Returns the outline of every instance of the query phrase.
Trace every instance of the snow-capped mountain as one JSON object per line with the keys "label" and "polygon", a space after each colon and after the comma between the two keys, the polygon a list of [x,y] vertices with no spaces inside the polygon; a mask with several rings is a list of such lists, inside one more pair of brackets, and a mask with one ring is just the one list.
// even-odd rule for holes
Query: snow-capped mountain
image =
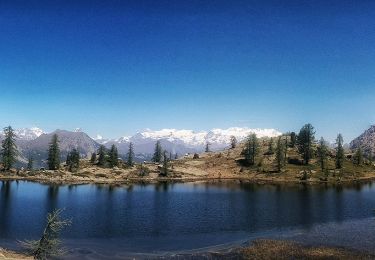
{"label": "snow-capped mountain", "polygon": [[231,136],[235,136],[238,141],[242,141],[250,134],[254,133],[259,137],[275,137],[281,135],[281,132],[274,129],[257,129],[234,127],[226,129],[222,129],[216,128],[209,131],[177,130],[179,129],[163,129],[155,131],[147,129],[145,131],[139,132],[132,136],[127,136],[116,139],[108,140],[99,135],[94,139],[99,143],[103,144],[109,147],[110,145],[114,144],[118,146],[120,153],[126,153],[129,142],[133,143],[137,151],[143,153],[152,153],[154,145],[157,140],[161,141],[164,148],[174,153],[201,152],[207,143],[209,143],[212,150],[219,150],[229,146]]}
{"label": "snow-capped mountain", "polygon": [[17,139],[26,140],[31,140],[35,139],[44,133],[45,133],[43,130],[37,127],[34,127],[30,128],[26,128],[16,129],[15,132]]}
{"label": "snow-capped mountain", "polygon": [[[213,129],[209,131],[201,131],[170,129],[164,129],[155,131],[147,129],[132,136],[126,136],[115,139],[106,139],[99,135],[94,138],[91,138],[79,128],[72,131],[61,130],[57,130],[51,133],[45,133],[42,129],[35,127],[31,128],[25,128],[14,130],[17,136],[16,141],[17,146],[20,153],[19,165],[24,165],[27,161],[28,157],[33,156],[36,166],[45,166],[45,161],[47,157],[48,146],[53,134],[57,134],[59,139],[61,154],[61,160],[65,159],[66,155],[71,149],[76,148],[80,152],[81,156],[87,158],[98,149],[99,145],[102,144],[109,148],[113,144],[117,146],[120,156],[124,156],[128,153],[129,142],[133,143],[137,161],[150,160],[156,141],[160,140],[163,149],[174,154],[176,153],[180,156],[186,153],[202,152],[208,142],[212,151],[219,150],[228,147],[231,136],[235,136],[240,142],[250,134],[254,133],[259,137],[276,137],[282,133],[273,129],[257,129],[234,127],[226,129]],[[1,132],[0,139],[1,141],[4,137]]]}

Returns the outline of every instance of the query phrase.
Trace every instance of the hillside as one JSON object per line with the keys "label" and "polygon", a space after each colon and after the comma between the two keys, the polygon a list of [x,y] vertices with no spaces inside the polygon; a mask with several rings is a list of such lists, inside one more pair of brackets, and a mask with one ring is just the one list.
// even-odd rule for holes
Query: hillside
{"label": "hillside", "polygon": [[[247,166],[243,164],[244,158],[242,153],[244,149],[244,143],[239,143],[235,149],[226,149],[216,152],[199,153],[199,158],[194,158],[193,153],[176,160],[169,161],[168,176],[162,178],[159,174],[162,168],[162,164],[150,163],[137,164],[133,167],[127,167],[125,163],[120,162],[119,166],[114,168],[103,168],[92,164],[86,159],[81,160],[80,169],[76,172],[72,173],[67,171],[67,167],[63,165],[59,171],[38,171],[28,172],[26,171],[14,172],[10,174],[4,172],[0,177],[3,179],[26,179],[47,182],[70,183],[127,183],[135,181],[152,182],[165,180],[176,181],[205,180],[230,179],[251,181],[258,182],[288,182],[292,183],[301,182],[309,182],[313,183],[322,182],[333,182],[331,183],[350,181],[364,180],[375,178],[375,167],[365,160],[363,164],[359,166],[353,164],[351,153],[346,153],[342,169],[335,169],[335,151],[331,149],[328,153],[327,166],[328,171],[323,174],[316,159],[312,159],[309,165],[302,165],[302,161],[296,147],[288,147],[286,163],[279,172],[276,167],[275,154],[268,154],[270,138],[261,138],[259,141],[260,146],[258,155],[253,166]],[[316,153],[316,147],[313,147],[314,153]]]}
{"label": "hillside", "polygon": [[351,141],[350,146],[351,149],[356,149],[360,147],[361,147],[366,154],[372,153],[372,155],[375,155],[375,125],[373,125],[358,137]]}

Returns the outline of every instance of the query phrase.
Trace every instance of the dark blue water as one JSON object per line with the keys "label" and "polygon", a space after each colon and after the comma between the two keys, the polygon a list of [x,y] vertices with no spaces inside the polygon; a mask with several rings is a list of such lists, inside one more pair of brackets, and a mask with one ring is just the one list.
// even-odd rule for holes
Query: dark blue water
{"label": "dark blue water", "polygon": [[106,252],[119,253],[132,252],[147,253],[188,250],[245,240],[249,238],[274,234],[282,235],[294,230],[313,231],[319,225],[340,225],[340,223],[359,223],[373,217],[375,206],[375,187],[370,184],[331,187],[266,185],[231,183],[214,183],[210,184],[200,183],[141,185],[122,186],[118,187],[103,185],[66,185],[58,186],[14,181],[12,182],[0,182],[0,245],[9,245],[18,240],[38,238],[43,228],[46,214],[56,208],[65,208],[64,216],[72,219],[73,224],[64,231],[63,238],[68,247]]}

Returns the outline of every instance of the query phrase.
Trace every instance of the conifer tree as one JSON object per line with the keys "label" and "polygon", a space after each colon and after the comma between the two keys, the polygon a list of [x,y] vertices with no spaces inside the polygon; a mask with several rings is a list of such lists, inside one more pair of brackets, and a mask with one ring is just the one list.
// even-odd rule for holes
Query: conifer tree
{"label": "conifer tree", "polygon": [[343,166],[344,156],[343,139],[342,135],[340,134],[339,133],[336,139],[336,167],[337,169],[341,169]]}
{"label": "conifer tree", "polygon": [[60,234],[64,227],[69,226],[72,221],[61,219],[61,209],[57,209],[47,215],[47,222],[42,234],[41,238],[38,240],[25,241],[21,243],[33,257],[38,260],[55,259],[53,258],[61,256],[65,253],[61,246]]}
{"label": "conifer tree", "polygon": [[368,160],[370,165],[372,166],[373,162],[373,154],[371,150],[368,152]]}
{"label": "conifer tree", "polygon": [[354,164],[360,166],[358,165],[362,165],[363,161],[363,153],[361,147],[359,147],[356,151],[356,153],[354,155],[353,162]]}
{"label": "conifer tree", "polygon": [[93,152],[91,156],[90,162],[93,164],[97,163],[96,162],[96,158],[97,156],[96,152]]}
{"label": "conifer tree", "polygon": [[291,140],[290,145],[290,147],[293,147],[291,148],[295,147],[296,141],[296,133],[295,132],[291,132],[290,135]]}
{"label": "conifer tree", "polygon": [[237,141],[236,137],[232,135],[230,138],[231,149],[234,149],[237,145]]}
{"label": "conifer tree", "polygon": [[278,137],[276,148],[276,163],[278,172],[280,172],[282,167],[283,167],[285,159],[284,158],[284,149],[285,151],[286,147],[284,147],[284,142],[283,142],[281,137]]}
{"label": "conifer tree", "polygon": [[207,152],[205,153],[210,152],[210,145],[207,141],[205,148],[205,152]]}
{"label": "conifer tree", "polygon": [[16,161],[17,160],[18,152],[17,147],[15,141],[16,135],[12,127],[8,126],[9,127],[5,127],[3,131],[5,136],[3,141],[2,142],[2,146],[1,153],[4,170],[10,170],[13,165]]}
{"label": "conifer tree", "polygon": [[98,151],[98,163],[97,163],[98,165],[103,167],[104,165],[105,167],[106,161],[106,147],[105,149],[104,145],[100,145]]}
{"label": "conifer tree", "polygon": [[268,150],[267,154],[271,155],[274,154],[273,139],[271,136],[269,143]]}
{"label": "conifer tree", "polygon": [[131,141],[129,144],[129,148],[127,156],[127,165],[131,167],[134,165],[134,157],[135,157],[133,144]]}
{"label": "conifer tree", "polygon": [[256,136],[256,134],[252,134],[250,135],[249,135],[246,141],[244,153],[246,162],[250,165],[254,165],[255,163],[255,159],[258,154],[259,150],[259,145],[258,140]]}
{"label": "conifer tree", "polygon": [[33,157],[31,156],[29,156],[28,160],[27,169],[28,171],[32,171],[33,169]]}
{"label": "conifer tree", "polygon": [[153,158],[152,157],[153,162],[155,162],[160,163],[162,160],[162,149],[161,145],[160,140],[158,140],[155,145],[155,148]]}
{"label": "conifer tree", "polygon": [[163,156],[163,164],[161,172],[161,176],[167,176],[168,174],[168,167],[169,167],[168,163],[168,159],[166,151],[164,151]]}
{"label": "conifer tree", "polygon": [[109,154],[109,163],[111,168],[116,167],[114,166],[118,166],[118,152],[117,147],[113,144],[111,147]]}
{"label": "conifer tree", "polygon": [[60,153],[58,135],[56,134],[55,133],[52,137],[50,144],[49,143],[48,157],[47,162],[48,160],[48,166],[50,170],[56,170],[60,168]]}
{"label": "conifer tree", "polygon": [[178,155],[179,154],[175,153],[175,157],[174,157],[176,161],[178,159]]}
{"label": "conifer tree", "polygon": [[313,153],[312,149],[312,145],[314,141],[315,137],[315,133],[314,128],[311,124],[305,124],[301,129],[298,135],[297,142],[298,150],[302,157],[303,157],[304,163],[304,164],[308,165]]}
{"label": "conifer tree", "polygon": [[71,152],[69,152],[67,157],[67,161],[66,163],[70,172],[77,171],[79,169],[79,165],[80,157],[78,150],[74,148]]}
{"label": "conifer tree", "polygon": [[326,144],[326,142],[323,137],[321,137],[317,150],[318,159],[320,166],[322,172],[325,172],[326,168],[327,160],[328,148]]}
{"label": "conifer tree", "polygon": [[287,158],[288,144],[288,135],[285,135],[284,145],[285,143],[284,150],[284,166],[286,163]]}

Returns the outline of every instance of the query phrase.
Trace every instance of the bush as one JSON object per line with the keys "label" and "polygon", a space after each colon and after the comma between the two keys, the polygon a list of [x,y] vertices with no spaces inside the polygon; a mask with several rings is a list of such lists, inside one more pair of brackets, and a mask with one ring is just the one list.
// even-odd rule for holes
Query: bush
{"label": "bush", "polygon": [[199,159],[199,154],[195,153],[193,157],[193,159]]}

